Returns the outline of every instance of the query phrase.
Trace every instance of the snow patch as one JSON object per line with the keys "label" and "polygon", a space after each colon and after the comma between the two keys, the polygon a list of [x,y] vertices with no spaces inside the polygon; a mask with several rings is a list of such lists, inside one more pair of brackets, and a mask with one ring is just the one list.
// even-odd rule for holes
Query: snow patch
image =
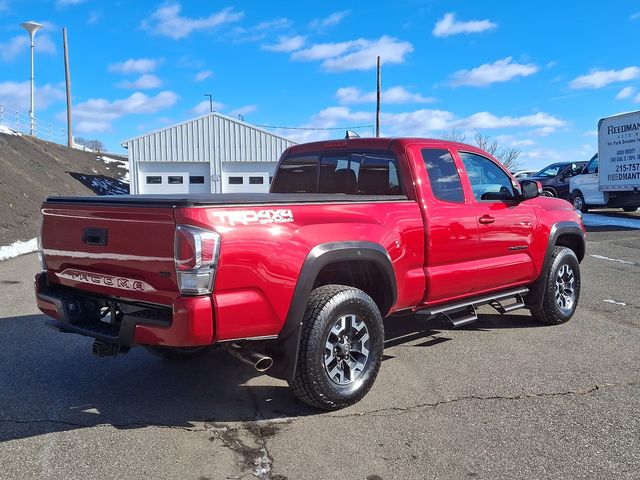
{"label": "snow patch", "polygon": [[0,133],[11,135],[21,136],[22,134],[19,132],[8,127],[1,125],[0,126]]}
{"label": "snow patch", "polygon": [[0,261],[6,260],[12,258],[25,254],[31,253],[37,251],[37,237],[27,241],[17,241],[8,246],[4,246],[0,247]]}
{"label": "snow patch", "polygon": [[123,167],[129,164],[127,160],[123,160],[115,159],[104,155],[100,155],[95,158],[102,161],[105,163],[116,163],[122,165]]}
{"label": "snow patch", "polygon": [[582,218],[585,225],[595,227],[609,226],[636,229],[640,229],[640,219],[630,218],[614,217],[598,214],[583,214]]}

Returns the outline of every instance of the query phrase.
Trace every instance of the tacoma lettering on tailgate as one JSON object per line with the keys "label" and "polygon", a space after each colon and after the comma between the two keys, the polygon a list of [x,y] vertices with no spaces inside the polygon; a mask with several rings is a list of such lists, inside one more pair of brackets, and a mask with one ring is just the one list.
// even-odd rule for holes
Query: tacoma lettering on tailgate
{"label": "tacoma lettering on tailgate", "polygon": [[113,288],[132,291],[138,291],[147,292],[154,291],[154,288],[145,282],[124,277],[100,274],[72,269],[67,269],[62,272],[57,274],[58,277],[79,282],[97,285],[101,285]]}

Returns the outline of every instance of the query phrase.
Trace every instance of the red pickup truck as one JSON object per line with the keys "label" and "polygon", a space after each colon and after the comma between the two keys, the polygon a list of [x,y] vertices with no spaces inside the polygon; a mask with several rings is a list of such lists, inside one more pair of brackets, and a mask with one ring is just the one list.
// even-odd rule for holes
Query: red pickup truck
{"label": "red pickup truck", "polygon": [[498,161],[477,147],[440,140],[376,138],[318,142],[294,146],[283,152],[269,194],[178,196],[51,197],[42,206],[43,220],[39,254],[42,271],[35,278],[37,304],[55,329],[94,338],[93,352],[101,356],[115,355],[139,344],[166,358],[194,358],[216,344],[273,376],[287,380],[299,399],[322,409],[337,409],[359,401],[370,389],[380,368],[384,342],[383,318],[399,311],[421,311],[428,316],[445,315],[456,327],[476,320],[476,307],[487,304],[502,313],[525,307],[541,322],[558,325],[572,318],[580,295],[580,262],[585,254],[585,230],[579,214],[564,200],[542,197],[538,182],[514,180]]}

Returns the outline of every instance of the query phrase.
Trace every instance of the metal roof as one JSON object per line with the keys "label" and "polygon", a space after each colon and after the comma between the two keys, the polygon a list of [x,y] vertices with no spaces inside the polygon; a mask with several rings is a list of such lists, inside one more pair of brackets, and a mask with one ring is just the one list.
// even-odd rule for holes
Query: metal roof
{"label": "metal roof", "polygon": [[214,160],[222,162],[276,162],[283,151],[296,142],[231,117],[218,113],[213,113],[158,130],[123,142],[122,146],[129,150],[129,158],[142,162],[210,162]]}

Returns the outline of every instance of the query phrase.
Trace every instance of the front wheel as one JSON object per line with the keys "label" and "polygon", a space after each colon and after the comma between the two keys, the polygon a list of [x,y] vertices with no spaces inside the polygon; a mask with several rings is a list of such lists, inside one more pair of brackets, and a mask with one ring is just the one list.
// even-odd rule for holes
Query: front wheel
{"label": "front wheel", "polygon": [[573,315],[577,306],[580,294],[581,282],[579,263],[575,253],[567,247],[555,246],[549,268],[542,302],[540,306],[531,308],[531,313],[535,318],[548,325],[555,325],[567,322]]}
{"label": "front wheel", "polygon": [[313,290],[308,302],[303,322],[301,339],[295,376],[289,383],[295,395],[305,403],[326,410],[336,410],[356,403],[368,392],[375,380],[380,367],[383,352],[384,330],[381,315],[374,301],[366,293],[353,287],[338,285],[326,285]]}
{"label": "front wheel", "polygon": [[555,192],[552,190],[544,189],[541,194],[541,196],[549,197],[554,198],[556,197]]}
{"label": "front wheel", "polygon": [[575,209],[583,213],[587,213],[589,209],[589,208],[586,204],[583,196],[581,192],[577,192],[573,194],[572,202],[574,209]]}

